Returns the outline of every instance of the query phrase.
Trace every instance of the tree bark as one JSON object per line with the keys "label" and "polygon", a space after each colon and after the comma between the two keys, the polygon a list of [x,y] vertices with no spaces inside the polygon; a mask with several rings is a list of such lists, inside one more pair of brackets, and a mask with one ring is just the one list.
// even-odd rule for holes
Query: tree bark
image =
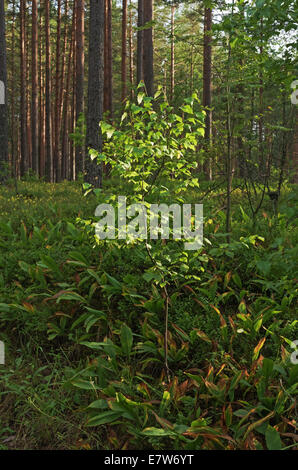
{"label": "tree bark", "polygon": [[[153,55],[153,29],[151,25],[144,30],[144,40],[143,63],[144,71],[143,69],[144,77],[144,81],[148,96],[153,96],[154,90],[154,78]],[[152,0],[145,0],[144,5],[144,24],[148,23],[153,21],[153,4]]]}
{"label": "tree bark", "polygon": [[192,95],[194,86],[194,46],[192,42],[191,46],[191,50],[190,65],[190,95]]}
{"label": "tree bark", "polygon": [[[16,17],[15,0],[13,0],[12,5],[12,28],[11,51],[11,124],[10,128],[11,150],[11,159],[12,175],[17,178],[16,151],[17,143],[17,139],[15,121],[15,23]],[[2,48],[0,45],[0,51]],[[5,48],[2,49],[5,50]]]}
{"label": "tree bark", "polygon": [[32,144],[31,121],[31,103],[32,93],[31,78],[30,74],[31,74],[29,57],[29,53],[31,46],[31,41],[29,41],[29,19],[30,15],[28,5],[25,12],[25,25],[26,23],[25,32],[25,42],[26,46],[25,47],[26,53],[25,57],[26,71],[26,121],[27,143],[28,166],[28,170],[32,170]]}
{"label": "tree bark", "polygon": [[112,64],[112,0],[105,0],[105,24],[104,29],[105,33],[104,44],[104,112],[109,111],[110,118],[112,118],[113,112],[113,102],[112,98],[113,94],[113,87]]}
{"label": "tree bark", "polygon": [[39,166],[38,143],[38,138],[39,134],[38,127],[39,120],[38,115],[38,15],[37,0],[32,0],[32,67],[31,75],[32,85],[32,90],[31,113],[31,118],[32,158],[32,168],[35,173],[39,176]]}
{"label": "tree bark", "polygon": [[[143,74],[143,57],[144,35],[144,31],[140,30],[138,30],[137,35],[137,85],[142,81],[144,77]],[[138,0],[138,28],[141,28],[144,24],[144,0]]]}
{"label": "tree bark", "polygon": [[40,40],[39,53],[39,171],[41,177],[45,176],[45,108],[44,97],[45,93],[44,86],[44,71],[42,59],[44,51],[44,43],[42,35],[43,27],[42,15],[40,15],[39,22],[39,32],[40,30],[39,36]]}
{"label": "tree bark", "polygon": [[263,66],[262,62],[263,58],[263,18],[261,18],[260,28],[261,28],[260,34],[261,38],[259,53],[260,57],[259,80],[259,137],[258,135],[259,141],[259,179],[261,176],[261,181],[266,178],[266,173],[264,155],[264,109],[263,96],[264,92],[263,75]]}
{"label": "tree bark", "polygon": [[55,82],[55,98],[54,129],[54,133],[53,154],[54,176],[55,181],[60,181],[59,157],[60,123],[60,66],[60,50],[61,28],[61,0],[57,0],[57,22],[56,45],[56,59]]}
{"label": "tree bark", "polygon": [[[211,109],[212,101],[211,91],[212,83],[212,39],[211,35],[212,25],[212,10],[209,8],[205,8],[204,13],[204,37],[203,80],[203,105],[206,109],[205,126],[205,133],[204,135],[207,146],[207,151],[209,145],[211,141],[212,125],[212,113]],[[205,169],[205,171],[210,181],[212,178],[212,168],[211,159],[208,159]]]}
{"label": "tree bark", "polygon": [[[84,110],[84,0],[76,0],[76,121],[77,127],[79,124],[79,119]],[[79,173],[84,171],[84,161],[83,148],[79,144],[76,148],[76,178]],[[79,126],[81,131],[83,127]]]}
{"label": "tree bark", "polygon": [[51,66],[50,43],[50,0],[44,0],[45,10],[45,25],[46,47],[46,66],[45,64],[46,72],[45,95],[45,109],[46,131],[46,152],[45,171],[45,175],[48,182],[53,182],[53,162],[52,139],[52,131],[51,108]]}
{"label": "tree bark", "polygon": [[0,83],[0,104],[0,181],[4,179],[4,166],[7,161],[8,157],[8,137],[7,114],[7,101],[6,103],[7,96],[6,92],[7,80],[6,57],[6,50],[5,27],[5,21],[4,0],[0,0]]}
{"label": "tree bark", "polygon": [[21,157],[20,172],[22,177],[28,169],[27,139],[27,129],[26,94],[26,58],[25,35],[25,22],[26,0],[21,0],[20,3],[20,59],[21,71],[20,108],[21,130]]}
{"label": "tree bark", "polygon": [[60,181],[65,178],[65,162],[63,156],[63,130],[62,128],[64,124],[63,116],[64,108],[65,85],[65,73],[67,52],[68,38],[68,0],[65,0],[64,5],[64,17],[63,40],[62,60],[61,65],[61,71],[59,79],[59,92],[58,113],[58,118],[59,122],[58,129],[58,165],[57,180]]}
{"label": "tree bark", "polygon": [[134,55],[133,34],[133,30],[132,9],[132,0],[130,0],[129,7],[129,68],[130,84],[131,90],[130,94],[131,100],[133,97],[133,92],[134,72]]}
{"label": "tree bark", "polygon": [[63,115],[62,138],[62,178],[69,179],[69,147],[68,128],[69,116],[68,109],[70,92],[71,72],[72,57],[73,47],[73,38],[71,35],[71,40],[69,50],[66,79],[66,87],[64,96],[63,111]]}
{"label": "tree bark", "polygon": [[60,180],[67,178],[67,168],[68,170],[67,160],[69,157],[69,153],[67,149],[68,145],[68,100],[70,93],[71,66],[73,39],[73,27],[68,38],[68,0],[65,0],[64,13],[65,18],[64,33],[63,55],[61,76],[60,101],[60,141],[61,149],[59,153],[61,161],[59,162],[60,172]]}
{"label": "tree bark", "polygon": [[96,163],[96,159],[92,160],[88,154],[90,148],[99,152],[101,147],[101,142],[99,130],[99,122],[102,118],[103,109],[104,75],[104,0],[90,0],[89,60],[88,93],[87,121],[86,138],[86,170],[85,181],[97,187],[101,187],[101,175],[100,166]]}
{"label": "tree bark", "polygon": [[126,81],[127,71],[127,0],[122,0],[122,54],[121,71],[122,91],[121,98],[122,102],[126,99],[127,95],[127,85]]}
{"label": "tree bark", "polygon": [[175,81],[175,17],[176,5],[172,5],[171,10],[171,73],[170,94],[170,101],[172,102],[174,97]]}

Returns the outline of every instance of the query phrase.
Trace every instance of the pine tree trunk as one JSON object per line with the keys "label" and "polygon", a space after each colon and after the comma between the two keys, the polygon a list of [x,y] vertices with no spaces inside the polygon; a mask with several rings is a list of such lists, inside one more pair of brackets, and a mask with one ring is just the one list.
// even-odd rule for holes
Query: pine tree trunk
{"label": "pine tree trunk", "polygon": [[63,160],[63,134],[60,134],[63,132],[62,128],[64,124],[63,115],[64,106],[65,86],[65,72],[67,51],[68,33],[68,0],[65,0],[64,5],[64,20],[63,43],[62,58],[61,69],[61,73],[59,79],[59,87],[58,118],[59,122],[58,131],[58,169],[57,180],[60,181],[65,178],[65,163]]}
{"label": "pine tree trunk", "polygon": [[[76,22],[76,15],[75,0],[73,2],[73,49],[72,72],[72,102],[70,103],[69,129],[70,133],[74,133],[75,127],[75,121],[76,115],[75,117],[76,101]],[[75,177],[75,148],[74,144],[73,139],[70,139],[69,144],[70,153],[69,154],[69,179],[74,181]]]}
{"label": "pine tree trunk", "polygon": [[[204,53],[203,76],[203,105],[206,109],[205,126],[205,141],[207,145],[207,150],[211,140],[212,126],[212,113],[211,109],[212,101],[211,91],[212,83],[212,45],[211,47],[212,39],[211,35],[212,25],[212,10],[209,8],[205,8],[204,13]],[[211,161],[209,158],[205,166],[205,171],[209,180],[213,179],[212,178],[212,166]]]}
{"label": "pine tree trunk", "polygon": [[0,83],[0,104],[0,181],[3,181],[5,176],[4,167],[3,167],[7,161],[8,157],[8,136],[7,115],[6,92],[7,81],[6,58],[6,50],[5,27],[5,19],[4,4],[4,0],[0,0]]}
{"label": "pine tree trunk", "polygon": [[112,0],[105,0],[105,25],[104,29],[105,33],[104,46],[104,112],[109,111],[110,118],[112,118],[113,112],[113,99],[112,101],[113,93],[113,88],[112,65]]}
{"label": "pine tree trunk", "polygon": [[96,159],[92,161],[88,153],[90,148],[99,152],[101,147],[101,141],[99,131],[99,122],[102,118],[103,108],[103,95],[104,89],[103,85],[104,73],[104,0],[90,0],[90,19],[89,42],[89,64],[88,87],[88,101],[87,118],[86,141],[86,172],[85,181],[97,187],[101,187],[101,175],[100,166],[96,163]]}
{"label": "pine tree trunk", "polygon": [[29,41],[29,19],[30,15],[29,13],[29,9],[27,6],[26,10],[25,23],[26,24],[25,31],[25,46],[26,54],[25,58],[26,68],[26,121],[27,143],[28,166],[28,170],[32,170],[32,144],[31,123],[31,101],[32,95],[31,76],[30,78],[31,73],[29,59],[29,53],[31,46],[31,41]]}
{"label": "pine tree trunk", "polygon": [[53,182],[53,162],[52,139],[51,99],[51,67],[50,44],[50,0],[44,0],[45,8],[45,24],[46,46],[46,66],[45,64],[46,72],[45,95],[45,109],[46,131],[46,151],[45,172],[46,178],[48,182]]}
{"label": "pine tree trunk", "polygon": [[[137,86],[143,79],[143,59],[144,37],[144,31],[138,31],[137,34]],[[144,24],[144,0],[138,0],[138,28],[141,28]]]}
{"label": "pine tree trunk", "polygon": [[132,9],[132,0],[130,0],[129,7],[129,69],[130,83],[131,91],[130,96],[132,100],[133,97],[133,92],[134,72],[134,55],[133,34],[133,30]]}
{"label": "pine tree trunk", "polygon": [[[12,5],[12,28],[11,51],[11,127],[10,131],[11,149],[11,158],[12,174],[16,179],[17,177],[16,151],[17,143],[16,138],[15,115],[15,22],[16,18],[15,11],[15,0],[13,0]],[[0,47],[0,50],[2,50],[2,47]]]}
{"label": "pine tree trunk", "polygon": [[[238,154],[238,158],[236,164],[238,164],[239,168],[239,176],[243,179],[246,175],[245,166],[245,152],[244,141],[243,130],[240,135],[237,138]],[[239,95],[238,98],[238,109],[239,115],[243,115],[244,113],[244,84],[241,78],[241,81],[237,87],[237,91]],[[240,62],[240,66],[242,70],[243,64],[243,60],[241,57]]]}
{"label": "pine tree trunk", "polygon": [[60,51],[61,29],[61,0],[57,0],[57,21],[56,44],[56,59],[55,82],[55,105],[54,120],[53,151],[54,181],[60,181],[59,160],[59,146],[60,114]]}
{"label": "pine tree trunk", "polygon": [[22,177],[27,171],[28,169],[27,141],[27,126],[26,119],[27,121],[26,102],[26,59],[25,36],[25,22],[26,0],[20,0],[20,50],[21,80],[20,95],[21,93],[20,102],[21,136],[21,157],[20,172]]}
{"label": "pine tree trunk", "polygon": [[32,67],[31,75],[32,85],[32,92],[31,111],[31,115],[32,153],[32,168],[35,173],[39,176],[39,166],[38,143],[38,134],[39,136],[38,125],[39,121],[38,114],[38,17],[37,0],[32,0]]}
{"label": "pine tree trunk", "polygon": [[[144,81],[148,96],[153,96],[154,90],[154,80],[153,57],[153,30],[152,26],[148,26],[144,31],[143,53]],[[148,23],[153,21],[153,4],[152,0],[146,0],[144,3],[144,24]]]}
{"label": "pine tree trunk", "polygon": [[263,66],[262,62],[263,58],[263,18],[261,18],[261,25],[260,23],[261,31],[261,42],[259,52],[260,59],[259,78],[259,133],[258,137],[259,141],[259,177],[261,178],[261,182],[265,177],[266,171],[265,167],[264,152],[264,109],[263,96],[264,92],[263,81]]}
{"label": "pine tree trunk", "polygon": [[190,61],[191,59],[190,66],[190,95],[192,95],[194,86],[194,46],[192,42],[191,47],[191,56]]}
{"label": "pine tree trunk", "polygon": [[45,94],[44,81],[44,69],[42,60],[44,52],[44,37],[42,36],[43,26],[42,15],[40,15],[39,24],[39,36],[40,40],[39,51],[39,171],[42,178],[45,174],[45,102],[44,98]]}
{"label": "pine tree trunk", "polygon": [[68,0],[65,0],[64,13],[65,20],[64,33],[63,52],[61,76],[60,100],[60,133],[59,140],[60,150],[59,154],[60,158],[59,164],[60,178],[62,180],[67,178],[67,169],[66,160],[68,157],[67,149],[68,139],[68,130],[67,126],[68,120],[68,96],[70,92],[70,81],[72,50],[73,38],[71,29],[70,38],[68,38]]}
{"label": "pine tree trunk", "polygon": [[122,102],[126,99],[127,95],[127,85],[126,81],[127,69],[127,0],[122,0],[122,54],[121,71],[122,91],[121,98]]}
{"label": "pine tree trunk", "polygon": [[[82,132],[82,127],[79,123],[79,119],[84,111],[84,0],[76,0],[76,124]],[[77,144],[76,151],[76,179],[78,176],[78,174],[84,172],[84,162],[83,147]]]}
{"label": "pine tree trunk", "polygon": [[171,11],[171,74],[170,95],[170,99],[172,103],[174,97],[175,79],[175,16],[176,6],[172,4]]}

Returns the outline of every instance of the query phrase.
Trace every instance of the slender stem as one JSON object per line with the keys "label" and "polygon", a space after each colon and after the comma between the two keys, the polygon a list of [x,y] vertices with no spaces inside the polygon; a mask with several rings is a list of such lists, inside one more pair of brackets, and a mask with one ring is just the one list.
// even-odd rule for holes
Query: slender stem
{"label": "slender stem", "polygon": [[[166,286],[165,287],[164,285],[163,290],[165,297],[165,328],[164,343],[165,365],[165,370],[167,378],[168,383],[170,383],[170,370],[168,364],[168,330],[169,308],[169,297],[168,292]],[[148,255],[152,262],[156,267],[158,269],[161,271],[155,260],[152,255],[148,244],[146,242],[146,248]],[[162,275],[162,280],[164,284],[165,282],[164,277]]]}

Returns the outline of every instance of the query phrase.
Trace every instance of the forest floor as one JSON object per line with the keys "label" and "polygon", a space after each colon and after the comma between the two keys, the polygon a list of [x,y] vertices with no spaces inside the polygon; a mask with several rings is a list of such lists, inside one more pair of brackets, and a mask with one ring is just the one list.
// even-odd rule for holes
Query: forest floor
{"label": "forest floor", "polygon": [[[0,366],[0,449],[297,449],[297,411],[298,369],[291,343],[298,338],[297,299],[297,207],[298,197],[294,187],[289,187],[282,194],[276,217],[268,196],[253,229],[245,196],[239,188],[233,192],[233,230],[231,243],[227,245],[225,234],[224,189],[220,188],[204,197],[204,248],[196,252],[186,252],[180,242],[153,242],[150,254],[144,244],[130,244],[118,241],[94,243],[91,224],[98,201],[94,195],[84,196],[78,183],[51,184],[30,181],[18,183],[18,194],[13,185],[0,188],[0,338],[5,344],[6,362]],[[164,346],[165,316],[169,315],[167,351]],[[195,198],[207,193],[205,187]],[[166,354],[169,370],[165,367]]]}

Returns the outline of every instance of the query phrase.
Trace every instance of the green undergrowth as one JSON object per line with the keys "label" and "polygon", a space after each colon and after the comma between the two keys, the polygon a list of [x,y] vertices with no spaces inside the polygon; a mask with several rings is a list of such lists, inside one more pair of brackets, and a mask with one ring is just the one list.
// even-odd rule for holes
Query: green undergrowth
{"label": "green undergrowth", "polygon": [[[297,301],[297,196],[292,188],[283,192],[276,217],[268,197],[253,228],[247,208],[247,202],[240,188],[233,192],[233,234],[231,244],[226,244],[223,186],[206,195],[207,187],[192,188],[185,197],[185,201],[204,203],[204,247],[197,251],[185,251],[183,241],[151,241],[149,247],[143,242],[95,241],[92,228],[93,216],[98,200],[94,195],[83,196],[80,184],[66,183],[55,185],[28,181],[19,183],[18,195],[13,186],[0,187],[0,338],[6,346],[6,363],[0,367],[0,448],[88,449],[283,449],[297,447],[297,395],[298,365],[293,364],[292,342],[298,338]],[[105,186],[105,194],[113,192],[116,183],[114,179]],[[168,317],[167,348],[165,344],[166,313]],[[116,193],[126,194],[121,186]]]}

